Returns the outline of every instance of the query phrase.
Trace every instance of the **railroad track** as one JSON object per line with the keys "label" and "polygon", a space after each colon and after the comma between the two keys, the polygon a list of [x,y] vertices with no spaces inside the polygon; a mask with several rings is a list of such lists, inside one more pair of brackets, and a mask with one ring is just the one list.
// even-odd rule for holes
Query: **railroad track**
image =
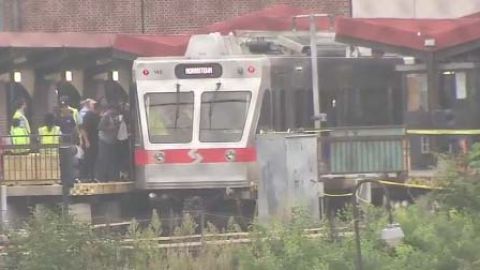
{"label": "railroad track", "polygon": [[[207,246],[220,246],[225,245],[248,244],[253,242],[259,240],[252,235],[252,233],[246,232],[238,232],[236,233],[204,234],[199,234],[184,236],[157,237],[153,238],[137,239],[123,239],[121,242],[123,248],[128,249],[132,249],[134,248],[133,244],[137,242],[157,242],[157,248],[164,249],[189,248],[197,248]],[[305,229],[305,236],[310,239],[329,236],[325,228]],[[341,228],[337,228],[336,236],[341,237],[349,236],[354,234],[346,226]],[[261,238],[260,240],[272,240],[269,238]]]}

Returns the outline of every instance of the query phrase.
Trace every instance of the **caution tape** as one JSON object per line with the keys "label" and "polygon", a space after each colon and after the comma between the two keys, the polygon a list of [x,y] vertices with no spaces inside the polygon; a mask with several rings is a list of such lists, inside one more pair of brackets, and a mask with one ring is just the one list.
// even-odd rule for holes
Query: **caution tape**
{"label": "caution tape", "polygon": [[[408,188],[422,189],[433,190],[442,190],[443,188],[426,185],[416,184],[402,183],[380,180],[382,181],[377,181],[380,183],[385,185],[398,186]],[[326,197],[348,197],[353,196],[353,193],[334,194],[324,193],[323,195]]]}
{"label": "caution tape", "polygon": [[[480,135],[480,129],[406,129],[405,132],[408,135]],[[340,131],[333,129],[318,129],[314,130],[293,130],[277,132],[270,132],[261,131],[261,134],[284,134],[307,133],[322,133],[327,132]],[[350,130],[346,129],[344,131],[355,131],[355,129]],[[363,135],[366,136],[368,135]]]}
{"label": "caution tape", "polygon": [[410,135],[480,135],[480,129],[462,129],[464,130],[456,129],[408,129],[407,128],[406,133]]}
{"label": "caution tape", "polygon": [[438,190],[442,189],[442,188],[426,185],[416,184],[402,183],[387,181],[378,181],[381,183],[386,185],[399,186],[411,188],[422,189],[434,190]]}

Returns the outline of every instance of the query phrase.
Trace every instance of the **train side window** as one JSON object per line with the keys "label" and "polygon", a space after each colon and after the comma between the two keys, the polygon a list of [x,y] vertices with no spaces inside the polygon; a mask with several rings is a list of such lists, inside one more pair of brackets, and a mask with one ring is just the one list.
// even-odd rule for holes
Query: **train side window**
{"label": "train side window", "polygon": [[145,104],[149,138],[152,143],[187,143],[192,141],[193,125],[194,97],[193,92],[170,92],[168,93],[150,93],[145,95]]}
{"label": "train side window", "polygon": [[261,107],[259,121],[257,131],[260,130],[264,130],[264,131],[273,129],[273,105],[271,91],[267,89],[264,93],[263,98],[262,105]]}

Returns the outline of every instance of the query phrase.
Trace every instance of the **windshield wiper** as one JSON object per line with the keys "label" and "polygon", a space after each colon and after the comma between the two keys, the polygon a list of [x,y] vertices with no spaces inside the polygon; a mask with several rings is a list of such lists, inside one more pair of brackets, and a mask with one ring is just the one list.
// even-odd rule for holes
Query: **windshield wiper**
{"label": "windshield wiper", "polygon": [[216,88],[212,97],[210,101],[209,112],[209,130],[213,129],[212,128],[212,122],[213,108],[216,102],[218,90],[221,88],[221,82],[217,82],[216,87]]}
{"label": "windshield wiper", "polygon": [[176,108],[175,117],[175,123],[174,128],[176,131],[179,117],[179,108],[180,90],[180,84],[177,83],[176,86],[176,99],[175,104]]}

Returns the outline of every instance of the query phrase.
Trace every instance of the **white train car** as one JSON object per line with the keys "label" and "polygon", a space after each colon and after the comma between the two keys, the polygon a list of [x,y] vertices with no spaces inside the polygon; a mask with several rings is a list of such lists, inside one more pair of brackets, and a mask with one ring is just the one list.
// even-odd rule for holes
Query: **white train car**
{"label": "white train car", "polygon": [[[134,75],[136,79],[136,111],[137,127],[134,158],[135,178],[138,189],[152,191],[151,196],[170,194],[188,194],[192,196],[212,196],[212,193],[225,194],[240,191],[244,194],[249,194],[258,179],[256,167],[255,135],[264,91],[270,88],[269,65],[267,58],[260,56],[223,56],[216,54],[216,56],[173,58],[140,58],[134,62]],[[203,50],[190,47],[190,54],[202,55]],[[195,44],[195,38],[190,42]]]}

